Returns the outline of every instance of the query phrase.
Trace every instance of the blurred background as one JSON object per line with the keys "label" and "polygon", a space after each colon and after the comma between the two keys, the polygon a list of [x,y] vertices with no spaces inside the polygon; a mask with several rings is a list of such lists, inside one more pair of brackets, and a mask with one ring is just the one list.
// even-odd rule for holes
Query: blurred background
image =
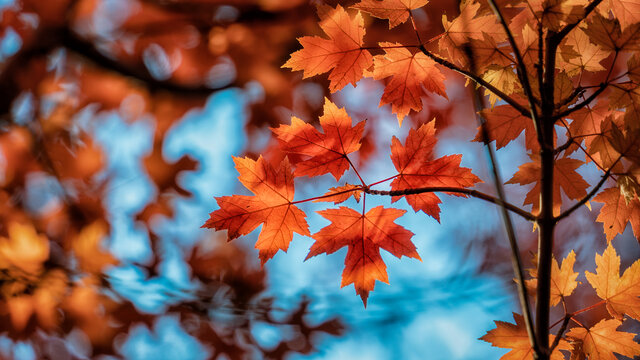
{"label": "blurred background", "polygon": [[[258,232],[227,243],[225,234],[199,228],[217,207],[214,197],[243,192],[231,156],[255,156],[276,151],[270,128],[289,122],[292,115],[316,124],[326,95],[346,110],[355,121],[368,120],[357,163],[365,179],[372,182],[395,174],[389,156],[390,134],[403,138],[410,128],[435,119],[439,135],[437,154],[463,153],[463,163],[485,180],[489,179],[482,145],[474,142],[476,119],[464,80],[446,71],[448,100],[436,95],[422,99],[426,109],[406,120],[401,129],[388,107],[376,107],[384,85],[368,80],[329,95],[325,77],[305,79],[280,67],[299,46],[296,37],[321,34],[312,2],[299,0],[0,0],[0,358],[13,359],[262,359],[478,359],[497,358],[506,351],[478,340],[497,320],[512,321],[511,311],[518,311],[508,253],[497,209],[477,200],[443,196],[441,222],[411,210],[403,200],[393,205],[410,211],[397,222],[417,234],[413,238],[423,261],[399,260],[384,252],[391,285],[378,283],[365,308],[351,286],[339,289],[345,250],[303,261],[313,240],[296,236],[287,254],[279,253],[261,269],[254,245]],[[457,15],[457,2],[436,0],[413,14],[425,39],[440,33],[442,14]],[[413,28],[400,26],[389,32],[388,23],[367,17],[367,41],[414,39]],[[513,173],[526,156],[520,139],[497,153],[505,180]],[[590,242],[603,232],[586,211],[573,226],[557,231]],[[296,180],[297,199],[320,195],[336,184],[326,177]],[[535,237],[530,224],[515,218],[525,260],[535,248]],[[312,233],[328,224],[312,211],[327,208],[326,204],[304,203]],[[508,186],[509,196],[519,200],[527,190]],[[390,206],[390,198],[370,198],[367,204]],[[492,194],[491,183],[477,187]]]}

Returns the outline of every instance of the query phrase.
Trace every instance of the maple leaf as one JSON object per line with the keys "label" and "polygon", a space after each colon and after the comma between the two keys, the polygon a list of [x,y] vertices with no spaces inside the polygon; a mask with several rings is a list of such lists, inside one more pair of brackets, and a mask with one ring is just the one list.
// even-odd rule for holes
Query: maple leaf
{"label": "maple leaf", "polygon": [[622,113],[618,112],[609,112],[609,114],[604,118],[600,124],[600,133],[592,137],[587,151],[594,162],[603,168],[612,168],[612,172],[616,173],[620,170],[621,164],[617,162],[621,155],[616,148],[627,150],[625,145],[623,142],[616,143],[610,134],[614,133],[619,127],[624,125]]}
{"label": "maple leaf", "polygon": [[9,269],[16,268],[30,275],[36,275],[43,270],[43,264],[49,257],[49,242],[46,236],[38,234],[32,225],[15,222],[8,223],[8,238],[0,237],[0,269]]}
{"label": "maple leaf", "polygon": [[[561,266],[558,265],[558,261],[553,256],[551,268],[550,306],[554,306],[558,304],[562,298],[569,296],[573,293],[578,284],[576,280],[579,274],[573,270],[576,258],[576,253],[572,250],[562,262]],[[536,278],[525,281],[529,290],[532,291],[536,289],[537,285],[537,280]],[[530,272],[533,277],[537,276],[537,272],[534,270]]]}
{"label": "maple leaf", "polygon": [[118,262],[111,253],[102,248],[101,243],[107,233],[107,224],[102,221],[97,221],[87,226],[73,239],[72,248],[79,262],[80,267],[85,271],[98,274],[103,272],[105,268],[118,264]]}
{"label": "maple leaf", "polygon": [[[523,316],[519,314],[513,313],[515,324],[501,321],[495,321],[496,328],[487,332],[487,333],[479,339],[490,343],[495,347],[510,349],[512,350],[500,358],[502,360],[524,360],[533,359],[533,351],[531,347],[524,321]],[[564,360],[564,355],[558,350],[564,350],[569,351],[573,347],[566,341],[562,338],[556,347],[550,357],[551,360]],[[555,338],[555,335],[549,335],[549,342],[552,343]]]}
{"label": "maple leaf", "polygon": [[617,234],[623,233],[626,227],[627,223],[631,223],[634,235],[640,240],[640,202],[637,198],[627,202],[624,196],[617,187],[604,189],[592,201],[604,203],[596,220],[603,223],[604,231],[607,241],[611,241]]}
{"label": "maple leaf", "polygon": [[621,29],[623,31],[630,26],[639,22],[640,22],[640,2],[633,0],[609,0],[608,3],[613,13],[620,23]]}
{"label": "maple leaf", "polygon": [[591,18],[585,31],[589,37],[590,41],[608,51],[628,51],[640,49],[640,24],[635,24],[622,30],[619,23],[613,19],[606,18],[599,14],[594,14]]}
{"label": "maple leaf", "polygon": [[348,247],[342,279],[341,287],[353,283],[357,294],[361,296],[364,304],[366,306],[368,295],[374,288],[376,280],[388,283],[388,278],[385,264],[380,254],[380,249],[384,249],[399,258],[405,256],[421,260],[411,239],[414,234],[394,222],[395,220],[405,214],[405,210],[390,208],[378,206],[363,214],[346,207],[319,211],[317,212],[332,223],[311,236],[315,241],[310,250],[307,259],[322,253],[331,254],[344,247]]}
{"label": "maple leaf", "polygon": [[[562,203],[560,189],[571,199],[576,200],[581,199],[587,195],[586,189],[590,186],[575,170],[584,163],[580,160],[568,158],[561,158],[554,161],[553,208],[554,214],[559,214]],[[539,212],[539,205],[541,169],[540,162],[536,156],[530,155],[530,157],[533,161],[519,166],[519,169],[506,184],[518,184],[523,185],[535,183],[534,187],[528,192],[523,203],[525,205],[533,205],[532,212],[535,214]]]}
{"label": "maple leaf", "polygon": [[446,15],[442,15],[442,23],[445,31],[440,38],[438,46],[441,52],[447,52],[451,60],[461,63],[465,63],[466,54],[463,50],[465,44],[470,42],[472,39],[479,40],[485,39],[483,33],[492,37],[496,43],[500,43],[506,39],[506,35],[502,30],[495,17],[488,15],[476,16],[482,4],[471,2],[462,2],[460,15],[449,21]]}
{"label": "maple leaf", "polygon": [[587,4],[586,0],[532,0],[527,3],[532,9],[538,19],[542,19],[544,26],[556,31],[557,31],[568,22],[574,22],[580,19],[584,14],[584,8]]}
{"label": "maple leaf", "polygon": [[292,117],[291,125],[283,125],[272,130],[276,135],[281,144],[283,150],[293,154],[302,155],[302,161],[296,162],[296,168],[294,174],[298,176],[317,176],[330,173],[338,180],[350,165],[347,155],[360,149],[362,136],[366,121],[359,122],[353,127],[351,119],[343,108],[339,108],[325,97],[324,112],[319,121],[325,133],[320,133],[311,125],[295,117]]}
{"label": "maple leaf", "polygon": [[624,124],[630,129],[639,129],[640,127],[638,123],[640,120],[640,88],[637,84],[631,83],[625,84],[616,84],[612,86],[609,98],[610,104],[610,108],[615,109],[620,109],[624,108]]}
{"label": "maple leaf", "polygon": [[[481,111],[481,115],[486,119],[486,126],[489,134],[489,138],[496,141],[496,148],[499,149],[505,146],[510,142],[514,140],[525,130],[525,144],[528,150],[536,151],[539,147],[533,121],[529,118],[524,116],[517,110],[509,105],[500,105],[489,109],[485,109]],[[480,128],[474,140],[475,141],[483,141]]]}
{"label": "maple leaf", "polygon": [[596,274],[586,271],[585,274],[587,279],[601,299],[606,300],[607,309],[611,315],[619,319],[623,318],[624,313],[640,321],[640,260],[638,260],[625,270],[622,276],[620,276],[620,258],[617,253],[610,241],[602,255],[596,254],[595,258],[596,266]]}
{"label": "maple leaf", "polygon": [[356,185],[346,184],[343,186],[335,187],[331,187],[322,197],[313,201],[314,202],[333,202],[334,204],[338,204],[343,202],[347,200],[352,196],[355,198],[356,202],[359,202],[361,197],[362,191],[362,187]]}
{"label": "maple leaf", "polygon": [[203,227],[219,230],[228,230],[228,241],[232,240],[242,235],[248,234],[261,224],[263,224],[261,231],[255,246],[259,251],[259,256],[263,264],[280,250],[286,251],[293,236],[293,232],[306,236],[310,235],[304,212],[291,203],[294,197],[294,178],[287,157],[281,162],[280,167],[276,170],[260,156],[257,161],[247,158],[233,158],[237,170],[240,174],[239,179],[245,187],[255,194],[255,196],[234,195],[215,198],[220,209],[212,212]]}
{"label": "maple leaf", "polygon": [[635,334],[615,330],[623,323],[615,319],[605,319],[588,329],[581,327],[574,327],[567,333],[567,337],[577,340],[582,343],[582,349],[590,360],[615,360],[619,359],[613,354],[615,353],[632,358],[640,354],[640,345],[633,340]]}
{"label": "maple leaf", "polygon": [[[462,154],[450,155],[433,160],[433,151],[437,140],[435,136],[435,121],[422,125],[418,130],[411,128],[403,146],[397,137],[393,136],[391,147],[391,159],[399,175],[391,183],[391,190],[405,190],[423,187],[447,187],[468,188],[481,181],[469,168],[460,167]],[[394,202],[404,197],[416,212],[421,210],[439,221],[440,210],[438,205],[441,201],[435,193],[423,193],[391,197]],[[466,196],[462,194],[452,194],[459,196]]]}
{"label": "maple leaf", "polygon": [[[507,95],[510,95],[520,89],[519,81],[515,72],[511,66],[502,66],[490,65],[487,70],[482,76],[483,79]],[[492,107],[494,106],[496,102],[500,99],[497,95],[490,91],[486,90],[489,94],[489,101]]]}
{"label": "maple leaf", "polygon": [[487,67],[492,66],[506,67],[515,64],[515,61],[509,56],[510,52],[509,48],[497,44],[494,38],[483,32],[483,39],[481,40],[471,39],[470,44],[471,49],[476,61],[475,65],[477,68],[479,73],[484,73],[487,69]]}
{"label": "maple leaf", "polygon": [[607,70],[599,63],[609,56],[610,52],[590,42],[589,37],[582,29],[578,28],[568,34],[564,45],[571,48],[571,55],[575,54],[578,56],[567,56],[566,50],[560,52],[561,56],[558,58],[562,60],[558,62],[558,66],[565,71],[570,76],[574,76],[583,71],[597,72]]}
{"label": "maple leaf", "polygon": [[372,65],[372,57],[368,50],[362,48],[365,31],[363,18],[359,12],[352,19],[346,11],[338,4],[335,9],[328,6],[319,6],[320,27],[328,35],[329,39],[313,36],[307,36],[297,39],[304,48],[293,53],[290,58],[282,67],[290,68],[294,71],[304,70],[303,77],[306,78],[330,71],[329,77],[330,83],[329,88],[332,93],[341,89],[349,83],[354,85],[363,77],[363,71]]}
{"label": "maple leaf", "polygon": [[446,98],[444,81],[445,77],[436,66],[436,63],[421,52],[412,53],[399,43],[383,43],[378,44],[385,49],[386,55],[379,55],[374,57],[374,66],[373,77],[377,80],[391,77],[386,86],[380,102],[380,106],[388,103],[392,103],[392,112],[396,113],[400,127],[405,116],[412,110],[418,111],[422,110],[421,96],[426,95],[426,91],[434,92]]}
{"label": "maple leaf", "polygon": [[411,10],[415,10],[424,6],[428,3],[428,0],[362,0],[362,1],[352,6],[351,7],[370,14],[375,17],[389,20],[389,29],[390,29],[405,22],[409,18]]}
{"label": "maple leaf", "polygon": [[[574,120],[569,125],[569,131],[574,138],[578,137],[576,140],[582,141],[583,138],[586,146],[590,146],[594,139],[594,136],[589,135],[598,135],[601,131],[601,124],[609,112],[609,106],[607,101],[600,101],[594,106],[586,106],[573,112],[570,117]],[[572,150],[579,149],[576,145]]]}

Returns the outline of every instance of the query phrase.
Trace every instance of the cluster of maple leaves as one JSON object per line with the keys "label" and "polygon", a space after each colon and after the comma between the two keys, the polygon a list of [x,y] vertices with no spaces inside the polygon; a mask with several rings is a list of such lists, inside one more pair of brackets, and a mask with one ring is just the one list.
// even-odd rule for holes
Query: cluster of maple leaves
{"label": "cluster of maple leaves", "polygon": [[[426,40],[413,15],[419,9],[430,12],[428,0],[363,0],[349,7],[321,5],[317,6],[321,36],[305,36],[298,39],[302,49],[293,53],[283,67],[303,72],[303,78],[328,73],[328,89],[333,93],[368,76],[386,84],[379,105],[389,104],[401,127],[409,113],[424,111],[422,98],[436,94],[446,98],[444,78],[457,71],[483,90],[490,106],[477,109],[483,123],[475,141],[494,142],[498,150],[523,134],[529,158],[505,184],[532,185],[522,204],[531,207],[531,212],[469,188],[482,180],[460,165],[461,155],[434,156],[433,150],[437,140],[434,121],[412,128],[404,141],[393,136],[390,155],[398,174],[369,184],[363,180],[350,156],[359,150],[366,121],[354,124],[346,112],[327,99],[319,122],[322,130],[293,116],[290,124],[271,129],[282,151],[289,155],[276,165],[264,159],[234,158],[240,181],[254,196],[235,195],[216,198],[220,207],[203,226],[228,231],[229,240],[245,235],[262,226],[256,245],[263,263],[289,246],[294,232],[315,239],[307,258],[348,248],[341,286],[353,285],[365,304],[376,280],[389,282],[380,253],[381,248],[398,257],[420,258],[411,239],[413,233],[394,222],[406,211],[382,207],[366,208],[367,195],[391,196],[394,202],[404,198],[416,212],[420,211],[439,220],[440,199],[434,192],[477,197],[501,205],[535,223],[541,211],[542,151],[553,151],[552,221],[560,222],[591,201],[603,203],[596,220],[602,223],[608,246],[602,255],[596,254],[596,271],[584,273],[601,301],[576,311],[569,311],[565,300],[578,286],[578,273],[573,271],[576,256],[572,250],[562,263],[552,262],[550,306],[562,303],[565,316],[551,326],[562,324],[556,335],[550,335],[549,358],[564,359],[563,351],[571,352],[571,359],[616,359],[614,353],[629,357],[640,356],[640,345],[633,340],[635,335],[618,329],[627,318],[640,319],[640,260],[635,261],[620,277],[620,259],[611,241],[630,224],[636,237],[640,240],[640,41],[640,1],[539,0],[535,1],[462,1],[458,17],[442,16],[442,33]],[[514,314],[515,325],[501,321],[482,338],[495,346],[512,349],[502,359],[533,359],[532,345],[522,315]],[[401,26],[413,28],[415,39],[396,43],[376,38],[377,43],[365,42],[369,20],[363,13],[388,21],[389,29]],[[342,206],[317,212],[331,223],[313,235],[309,232],[305,213],[298,205],[308,201],[341,203],[353,196],[363,207],[357,210]],[[307,199],[294,200],[294,180],[299,177],[312,177],[331,174],[339,184],[320,196]],[[582,323],[577,316],[605,304],[609,314],[594,324]],[[599,168],[603,176],[592,187],[577,170],[587,166]],[[361,183],[339,185],[346,170],[354,171]],[[540,121],[551,123],[552,137],[545,141]],[[535,293],[537,282],[535,270],[525,285]],[[371,187],[389,182],[391,190],[376,190]],[[542,108],[546,98],[553,101],[551,110]],[[553,83],[552,95],[542,85]]]}

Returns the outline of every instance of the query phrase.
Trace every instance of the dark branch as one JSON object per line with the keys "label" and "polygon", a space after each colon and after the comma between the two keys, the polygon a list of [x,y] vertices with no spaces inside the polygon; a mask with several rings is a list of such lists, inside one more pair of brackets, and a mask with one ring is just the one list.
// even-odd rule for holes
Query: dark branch
{"label": "dark branch", "polygon": [[557,33],[555,35],[553,40],[558,45],[563,38],[567,35],[577,26],[578,26],[581,21],[587,18],[592,11],[603,1],[601,0],[593,0],[589,5],[585,7],[585,14],[576,21],[567,25]]}
{"label": "dark branch", "polygon": [[494,0],[489,0],[489,4],[502,26],[507,36],[510,45],[516,58],[517,74],[529,103],[530,109],[530,117],[532,118],[538,139],[539,143],[542,141],[541,124],[536,109],[536,100],[533,95],[525,64],[514,37]]}
{"label": "dark branch", "polygon": [[622,157],[621,155],[611,166],[604,174],[601,179],[598,183],[585,197],[575,204],[570,208],[555,218],[556,221],[559,221],[569,216],[573,212],[579,208],[591,199],[600,189],[604,184],[611,174],[611,171]]}
{"label": "dark branch", "polygon": [[364,192],[369,194],[376,195],[399,196],[420,194],[422,193],[443,192],[464,194],[473,197],[487,201],[500,206],[504,206],[509,210],[517,214],[530,221],[535,221],[536,217],[530,213],[512,204],[505,202],[503,202],[499,199],[490,195],[475,190],[452,187],[423,187],[421,188],[415,188],[411,189],[386,191],[382,190],[375,190],[368,188],[363,189]]}
{"label": "dark branch", "polygon": [[559,342],[562,338],[562,336],[566,330],[572,316],[572,314],[566,314],[560,329],[549,349],[549,354],[553,353],[554,349],[558,346]]}
{"label": "dark branch", "polygon": [[604,91],[610,84],[608,83],[601,83],[596,91],[587,98],[573,107],[553,116],[554,121],[562,118],[567,116],[576,111],[588,105]]}
{"label": "dark branch", "polygon": [[531,118],[531,112],[512,98],[507,95],[503,92],[487,82],[485,80],[469,71],[460,68],[450,62],[431,53],[422,45],[418,47],[423,53],[437,63],[461,74],[492,92],[520,112],[524,116]]}

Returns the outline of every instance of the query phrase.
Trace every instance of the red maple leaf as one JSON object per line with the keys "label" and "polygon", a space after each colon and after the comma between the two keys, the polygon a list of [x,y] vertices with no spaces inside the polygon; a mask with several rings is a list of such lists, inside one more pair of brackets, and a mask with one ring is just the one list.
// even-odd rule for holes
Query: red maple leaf
{"label": "red maple leaf", "polygon": [[[511,106],[507,105],[498,105],[489,110],[485,110],[481,111],[481,115],[486,119],[486,126],[490,139],[496,141],[496,148],[499,149],[505,146],[510,142],[519,137],[523,130],[525,131],[525,142],[526,148],[532,151],[537,151],[539,147],[533,121],[529,118],[524,116],[517,110]],[[480,130],[473,141],[482,141],[482,136]]]}
{"label": "red maple leaf", "polygon": [[370,14],[375,17],[389,20],[389,27],[390,29],[404,22],[409,18],[411,11],[424,6],[428,3],[428,0],[363,0],[351,7]]}
{"label": "red maple leaf", "polygon": [[325,98],[324,113],[319,120],[324,132],[320,132],[311,125],[293,116],[291,125],[284,125],[271,130],[277,135],[282,147],[286,152],[301,155],[301,161],[295,163],[295,176],[317,176],[330,173],[338,180],[350,165],[347,155],[360,149],[365,120],[353,126],[351,119],[343,108],[339,108],[329,100]]}
{"label": "red maple leaf", "polygon": [[628,202],[617,187],[613,187],[604,190],[595,197],[592,201],[604,203],[596,220],[603,223],[604,231],[606,235],[607,241],[611,241],[617,234],[623,233],[626,227],[627,223],[631,223],[634,234],[640,240],[640,201],[636,198]]}
{"label": "red maple leaf", "polygon": [[[559,214],[562,203],[560,189],[570,198],[574,200],[579,200],[587,195],[586,189],[590,186],[576,170],[584,163],[580,160],[569,158],[561,158],[556,160],[554,164],[553,209],[554,214]],[[535,214],[539,212],[539,207],[541,168],[540,162],[536,156],[531,156],[532,162],[526,163],[520,166],[519,169],[506,184],[518,184],[523,185],[535,183],[534,187],[527,193],[523,204],[533,206],[532,212]]]}
{"label": "red maple leaf", "polygon": [[240,174],[239,179],[245,187],[255,194],[254,196],[237,195],[215,198],[220,208],[210,214],[210,218],[202,227],[228,231],[228,241],[232,240],[242,235],[249,234],[261,224],[263,225],[255,247],[260,250],[259,254],[262,264],[274,256],[279,249],[286,252],[293,236],[293,232],[308,236],[310,235],[304,212],[292,204],[294,196],[294,179],[288,159],[284,159],[277,170],[261,157],[257,161],[247,158],[233,157],[237,170]]}
{"label": "red maple leaf", "polygon": [[334,9],[328,6],[324,5],[318,7],[321,28],[328,35],[329,39],[313,36],[305,36],[298,39],[303,49],[293,53],[290,58],[283,66],[294,71],[303,70],[305,78],[331,71],[329,77],[330,83],[329,87],[332,92],[336,92],[349,83],[354,85],[363,77],[363,71],[372,65],[372,57],[368,50],[362,48],[365,31],[364,22],[360,12],[352,19],[346,11],[339,5]]}
{"label": "red maple leaf", "polygon": [[[426,187],[452,187],[463,188],[470,187],[481,181],[469,168],[460,167],[461,155],[450,155],[435,159],[433,152],[437,140],[435,136],[435,121],[421,126],[418,130],[411,129],[405,141],[405,146],[394,135],[391,146],[391,158],[395,167],[399,174],[391,184],[392,190],[405,190]],[[438,205],[441,201],[437,195],[429,192],[399,196],[394,196],[391,201],[395,202],[404,197],[416,212],[421,210],[439,221],[440,210]],[[465,196],[459,194],[452,195]]]}
{"label": "red maple leaf", "polygon": [[374,58],[374,69],[373,73],[374,79],[378,80],[391,77],[386,86],[380,102],[381,106],[388,103],[392,103],[392,112],[396,113],[400,126],[405,116],[412,110],[418,111],[422,110],[422,103],[421,98],[427,91],[436,93],[446,98],[444,81],[445,77],[436,66],[434,61],[421,52],[411,53],[408,49],[397,43],[383,43],[378,44],[385,49],[386,55],[379,55]]}
{"label": "red maple leaf", "polygon": [[357,294],[361,296],[366,307],[368,295],[374,288],[376,279],[388,283],[388,278],[385,264],[380,254],[380,249],[384,249],[399,258],[403,256],[420,259],[415,247],[411,240],[413,233],[393,222],[407,211],[379,206],[363,214],[349,208],[329,209],[317,212],[332,223],[311,236],[316,240],[310,250],[307,259],[322,253],[331,254],[346,246],[348,250],[345,260],[345,268],[342,275],[342,287],[353,283]]}

